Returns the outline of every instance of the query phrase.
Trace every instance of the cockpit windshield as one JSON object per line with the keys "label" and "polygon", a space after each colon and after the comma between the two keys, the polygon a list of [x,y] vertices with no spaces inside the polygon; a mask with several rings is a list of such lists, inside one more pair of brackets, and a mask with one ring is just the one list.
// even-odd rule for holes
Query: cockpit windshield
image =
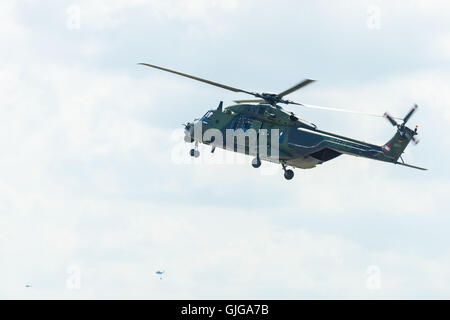
{"label": "cockpit windshield", "polygon": [[201,119],[201,120],[206,121],[208,121],[211,117],[213,114],[213,112],[212,111],[208,111]]}

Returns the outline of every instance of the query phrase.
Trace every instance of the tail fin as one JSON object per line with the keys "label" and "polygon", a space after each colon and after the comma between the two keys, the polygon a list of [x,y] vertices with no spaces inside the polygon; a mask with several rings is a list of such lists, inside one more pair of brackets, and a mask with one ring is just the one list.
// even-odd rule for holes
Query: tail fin
{"label": "tail fin", "polygon": [[412,140],[417,144],[418,141],[413,137],[417,134],[417,125],[414,131],[406,126],[406,123],[419,106],[415,105],[414,106],[403,119],[403,124],[398,124],[393,117],[386,112],[384,116],[393,126],[397,127],[397,131],[393,138],[383,145],[382,148],[386,156],[394,160],[392,162],[396,162],[402,154],[409,143]]}
{"label": "tail fin", "polygon": [[396,162],[402,154],[409,143],[417,133],[409,128],[405,126],[400,126],[397,131],[395,135],[385,144],[384,144],[382,148],[386,156],[387,156],[393,159],[393,162]]}

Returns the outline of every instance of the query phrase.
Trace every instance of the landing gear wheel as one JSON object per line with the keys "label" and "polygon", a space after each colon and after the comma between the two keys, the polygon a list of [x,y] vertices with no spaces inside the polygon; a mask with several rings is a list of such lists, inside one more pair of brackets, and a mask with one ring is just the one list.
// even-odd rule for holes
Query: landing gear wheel
{"label": "landing gear wheel", "polygon": [[284,175],[285,179],[290,180],[294,177],[294,172],[292,170],[288,169],[289,170],[285,170]]}
{"label": "landing gear wheel", "polygon": [[200,154],[200,152],[198,150],[192,149],[190,151],[190,156],[193,157],[198,158]]}
{"label": "landing gear wheel", "polygon": [[259,168],[261,165],[261,160],[257,157],[258,158],[254,158],[252,161],[252,166],[255,168]]}

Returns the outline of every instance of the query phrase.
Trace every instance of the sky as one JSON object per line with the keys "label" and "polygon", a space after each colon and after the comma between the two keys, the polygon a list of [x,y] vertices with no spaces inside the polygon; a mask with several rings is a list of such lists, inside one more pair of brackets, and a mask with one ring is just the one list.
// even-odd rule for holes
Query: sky
{"label": "sky", "polygon": [[[450,142],[446,131],[450,124],[450,3],[446,1],[400,1],[176,0],[85,0],[57,1],[9,0],[0,2],[0,151],[0,299],[388,299],[450,299],[450,232],[449,178]],[[190,146],[182,141],[182,124],[199,117],[223,100],[226,106],[245,96],[137,65],[140,61],[156,64],[251,91],[279,92],[306,78],[319,80],[288,98],[303,103],[353,109],[382,115],[386,110],[402,118],[416,102],[420,107],[408,125],[419,125],[420,144],[406,148],[404,161],[430,169],[422,171],[344,155],[310,170],[296,169],[294,180],[285,181],[280,167],[265,163],[259,170],[251,168],[251,158],[200,147],[201,157],[193,160],[188,155]],[[288,109],[324,130],[381,145],[393,137],[395,130],[385,119],[292,107]],[[162,281],[156,271],[165,270]]]}

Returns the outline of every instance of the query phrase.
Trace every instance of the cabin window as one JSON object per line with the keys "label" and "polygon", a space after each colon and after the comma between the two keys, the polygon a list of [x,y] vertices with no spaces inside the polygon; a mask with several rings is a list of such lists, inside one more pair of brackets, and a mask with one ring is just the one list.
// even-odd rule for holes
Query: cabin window
{"label": "cabin window", "polygon": [[242,126],[244,131],[247,131],[251,126],[251,121],[249,119],[245,119],[243,122]]}
{"label": "cabin window", "polygon": [[261,115],[263,115],[265,111],[265,107],[260,106],[258,110],[258,114]]}
{"label": "cabin window", "polygon": [[242,115],[238,115],[240,116],[235,117],[231,123],[230,126],[230,128],[236,130],[241,129],[244,131],[246,131],[251,127],[252,123],[252,119],[246,117]]}
{"label": "cabin window", "polygon": [[283,140],[285,135],[284,133],[285,133],[284,131],[280,129],[279,134],[279,143],[281,144]]}

